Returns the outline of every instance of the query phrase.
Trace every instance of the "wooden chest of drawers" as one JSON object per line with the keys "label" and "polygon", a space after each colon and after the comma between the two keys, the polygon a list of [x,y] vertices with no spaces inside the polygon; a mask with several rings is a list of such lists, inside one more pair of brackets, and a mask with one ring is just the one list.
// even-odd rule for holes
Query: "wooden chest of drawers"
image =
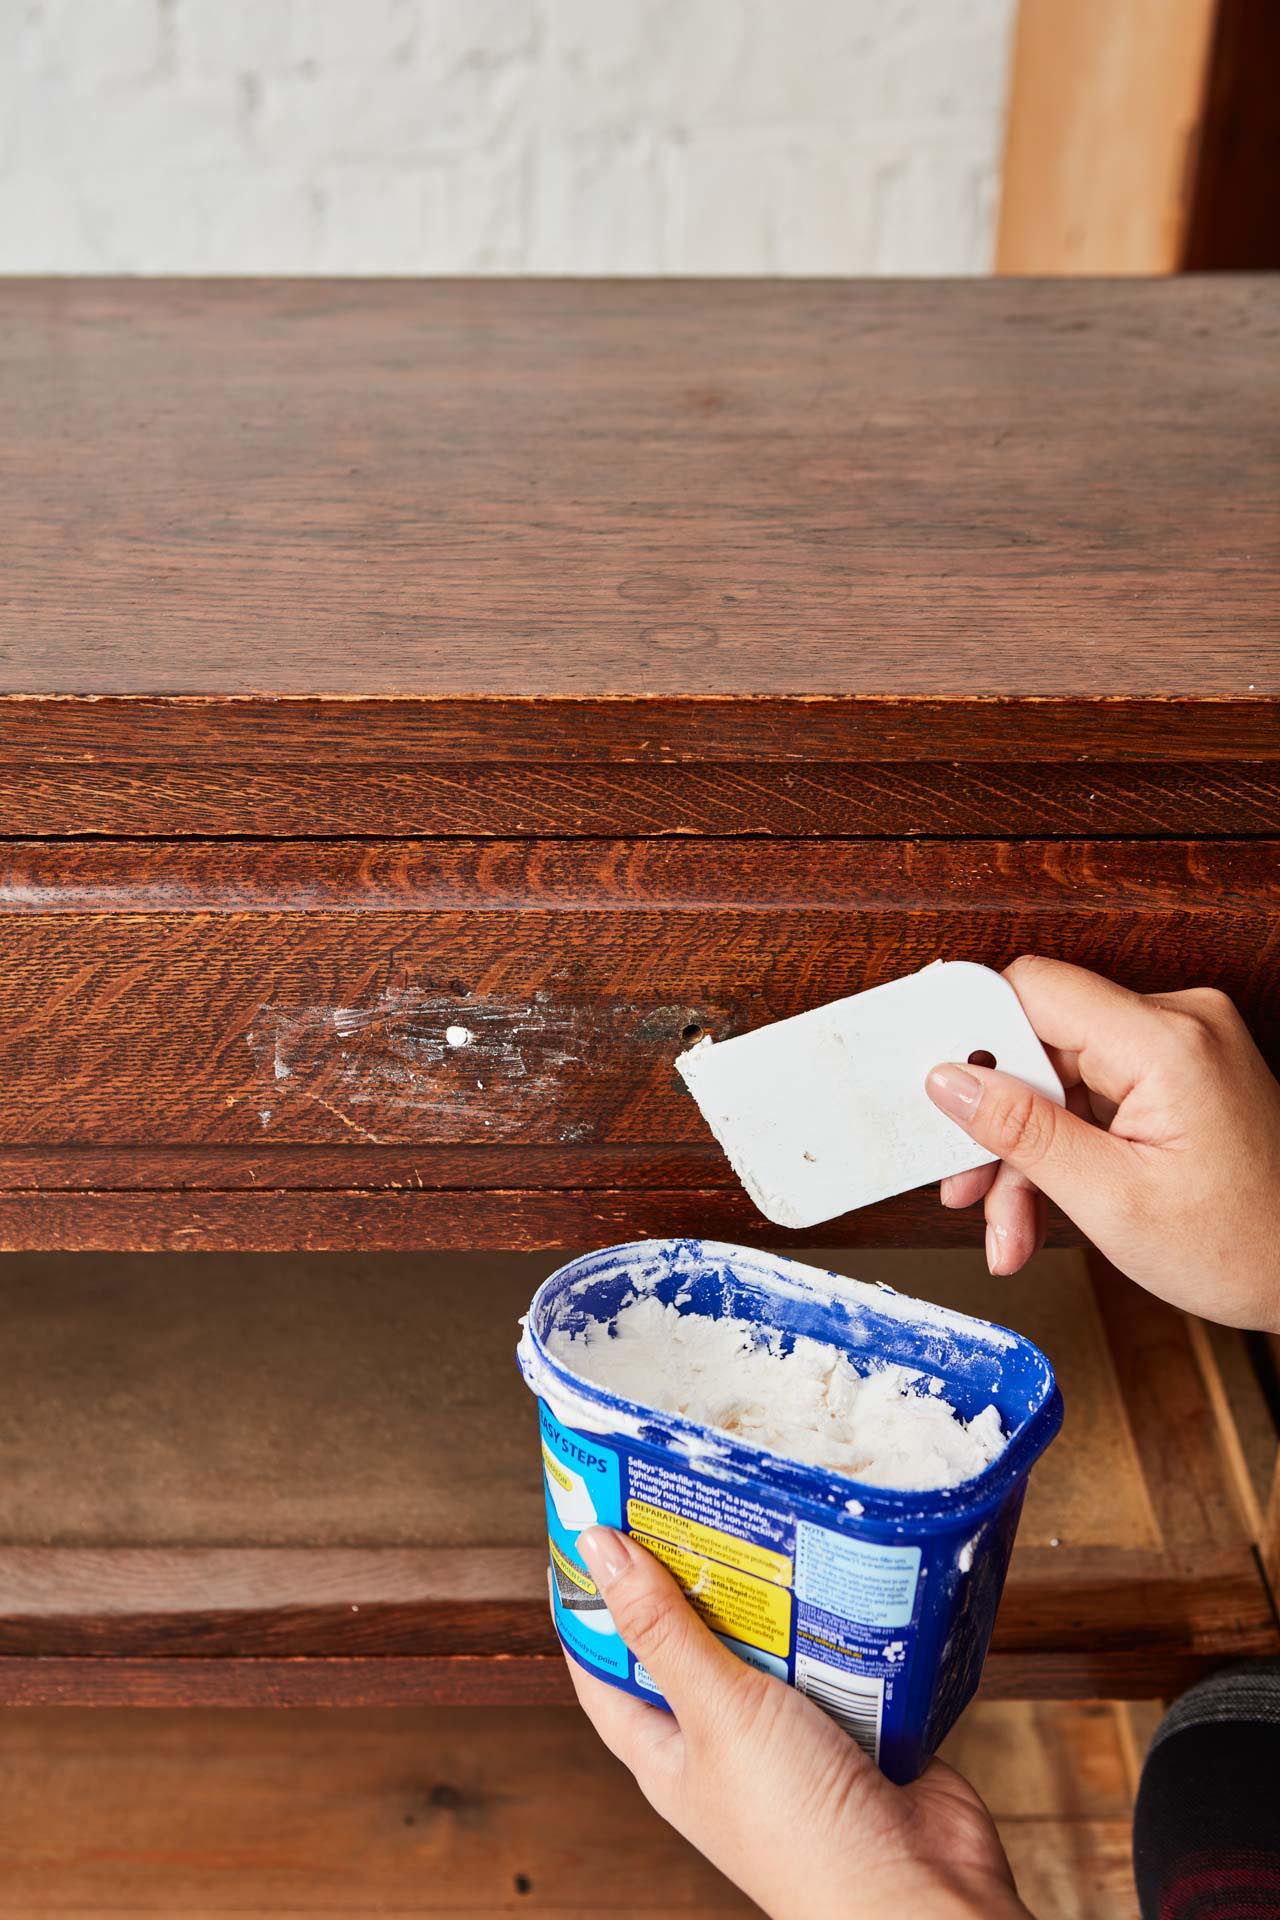
{"label": "wooden chest of drawers", "polygon": [[[1028,948],[1084,961],[1143,989],[1212,982],[1230,990],[1280,1060],[1280,653],[1277,630],[1277,294],[1270,281],[1226,278],[1154,283],[7,283],[0,291],[0,384],[7,423],[0,642],[0,1232],[17,1301],[56,1276],[44,1253],[154,1254],[199,1321],[201,1290],[267,1252],[380,1260],[430,1250],[571,1248],[673,1230],[791,1243],[752,1213],[671,1071],[676,1052],[915,968],[941,953],[999,964]],[[288,1476],[188,1538],[178,1507],[88,1536],[68,1489],[84,1467],[12,1436],[18,1470],[0,1547],[0,1698],[527,1698],[559,1688],[530,1521],[361,1538],[353,1517],[291,1531]],[[1187,1327],[1106,1275],[1076,1303],[1098,1340],[1080,1391],[1112,1393],[1131,1494],[1075,1548],[1032,1544],[1016,1564],[992,1677],[1007,1687],[1156,1692],[1207,1659],[1276,1645],[1274,1619]],[[820,1230],[841,1248],[969,1245],[974,1224],[919,1193]],[[145,1266],[96,1261],[79,1269],[123,1288],[121,1379],[145,1344]],[[461,1260],[458,1281],[486,1326],[486,1282]],[[57,1350],[35,1342],[57,1401]]]}

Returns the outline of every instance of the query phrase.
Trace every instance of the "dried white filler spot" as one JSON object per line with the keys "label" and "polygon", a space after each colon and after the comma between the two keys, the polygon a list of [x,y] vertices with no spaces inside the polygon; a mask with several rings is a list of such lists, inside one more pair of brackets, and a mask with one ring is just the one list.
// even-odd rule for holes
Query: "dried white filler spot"
{"label": "dried white filler spot", "polygon": [[474,1039],[474,1034],[470,1029],[459,1025],[451,1025],[446,1029],[445,1038],[449,1047],[458,1048],[471,1044]]}
{"label": "dried white filler spot", "polygon": [[546,1338],[547,1351],[567,1369],[626,1400],[684,1416],[749,1444],[871,1484],[905,1490],[925,1490],[956,1485],[979,1473],[1004,1450],[1005,1438],[996,1406],[988,1406],[966,1423],[926,1373],[887,1362],[862,1375],[839,1348],[800,1336],[784,1354],[780,1335],[746,1321],[685,1313],[645,1295],[624,1306],[609,1324],[590,1320],[580,1332],[553,1331]]}

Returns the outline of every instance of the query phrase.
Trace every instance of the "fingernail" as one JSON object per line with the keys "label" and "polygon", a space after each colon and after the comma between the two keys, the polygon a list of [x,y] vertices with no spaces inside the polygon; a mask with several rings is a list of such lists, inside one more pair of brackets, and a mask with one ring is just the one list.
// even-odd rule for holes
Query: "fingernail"
{"label": "fingernail", "polygon": [[943,1207],[951,1207],[956,1204],[952,1197],[954,1190],[953,1177],[947,1176],[941,1180],[939,1190],[939,1198]]}
{"label": "fingernail", "polygon": [[613,1529],[595,1525],[579,1534],[577,1542],[579,1552],[598,1589],[603,1593],[627,1571],[632,1563],[631,1547],[625,1537]]}
{"label": "fingernail", "polygon": [[1008,1228],[991,1222],[987,1227],[985,1239],[986,1258],[989,1270],[994,1276],[1002,1271]]}
{"label": "fingernail", "polygon": [[974,1076],[957,1065],[947,1065],[934,1068],[926,1078],[926,1090],[936,1106],[951,1117],[961,1121],[971,1118],[978,1107],[982,1094],[982,1083]]}

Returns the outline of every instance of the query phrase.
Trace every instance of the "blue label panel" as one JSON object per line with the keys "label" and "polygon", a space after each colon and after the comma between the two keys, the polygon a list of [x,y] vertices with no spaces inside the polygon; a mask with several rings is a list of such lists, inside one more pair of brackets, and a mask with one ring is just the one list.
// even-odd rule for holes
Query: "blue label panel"
{"label": "blue label panel", "polygon": [[577,1550],[577,1534],[596,1523],[619,1527],[622,1515],[621,1473],[618,1455],[593,1436],[581,1435],[561,1425],[541,1403],[540,1415],[555,1624],[564,1643],[582,1663],[612,1677],[626,1680],[630,1673],[630,1655],[613,1626],[612,1616],[594,1585]]}
{"label": "blue label panel", "polygon": [[807,1522],[800,1522],[796,1529],[796,1591],[798,1598],[835,1616],[867,1626],[888,1628],[909,1626],[914,1612],[921,1559],[920,1547],[895,1547],[854,1540]]}

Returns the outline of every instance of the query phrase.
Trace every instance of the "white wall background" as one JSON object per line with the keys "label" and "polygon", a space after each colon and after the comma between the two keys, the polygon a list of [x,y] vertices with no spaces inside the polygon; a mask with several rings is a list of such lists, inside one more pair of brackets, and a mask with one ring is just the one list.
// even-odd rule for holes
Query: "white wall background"
{"label": "white wall background", "polygon": [[894,273],[982,271],[989,265],[1012,0],[0,0],[0,271],[219,272]]}

